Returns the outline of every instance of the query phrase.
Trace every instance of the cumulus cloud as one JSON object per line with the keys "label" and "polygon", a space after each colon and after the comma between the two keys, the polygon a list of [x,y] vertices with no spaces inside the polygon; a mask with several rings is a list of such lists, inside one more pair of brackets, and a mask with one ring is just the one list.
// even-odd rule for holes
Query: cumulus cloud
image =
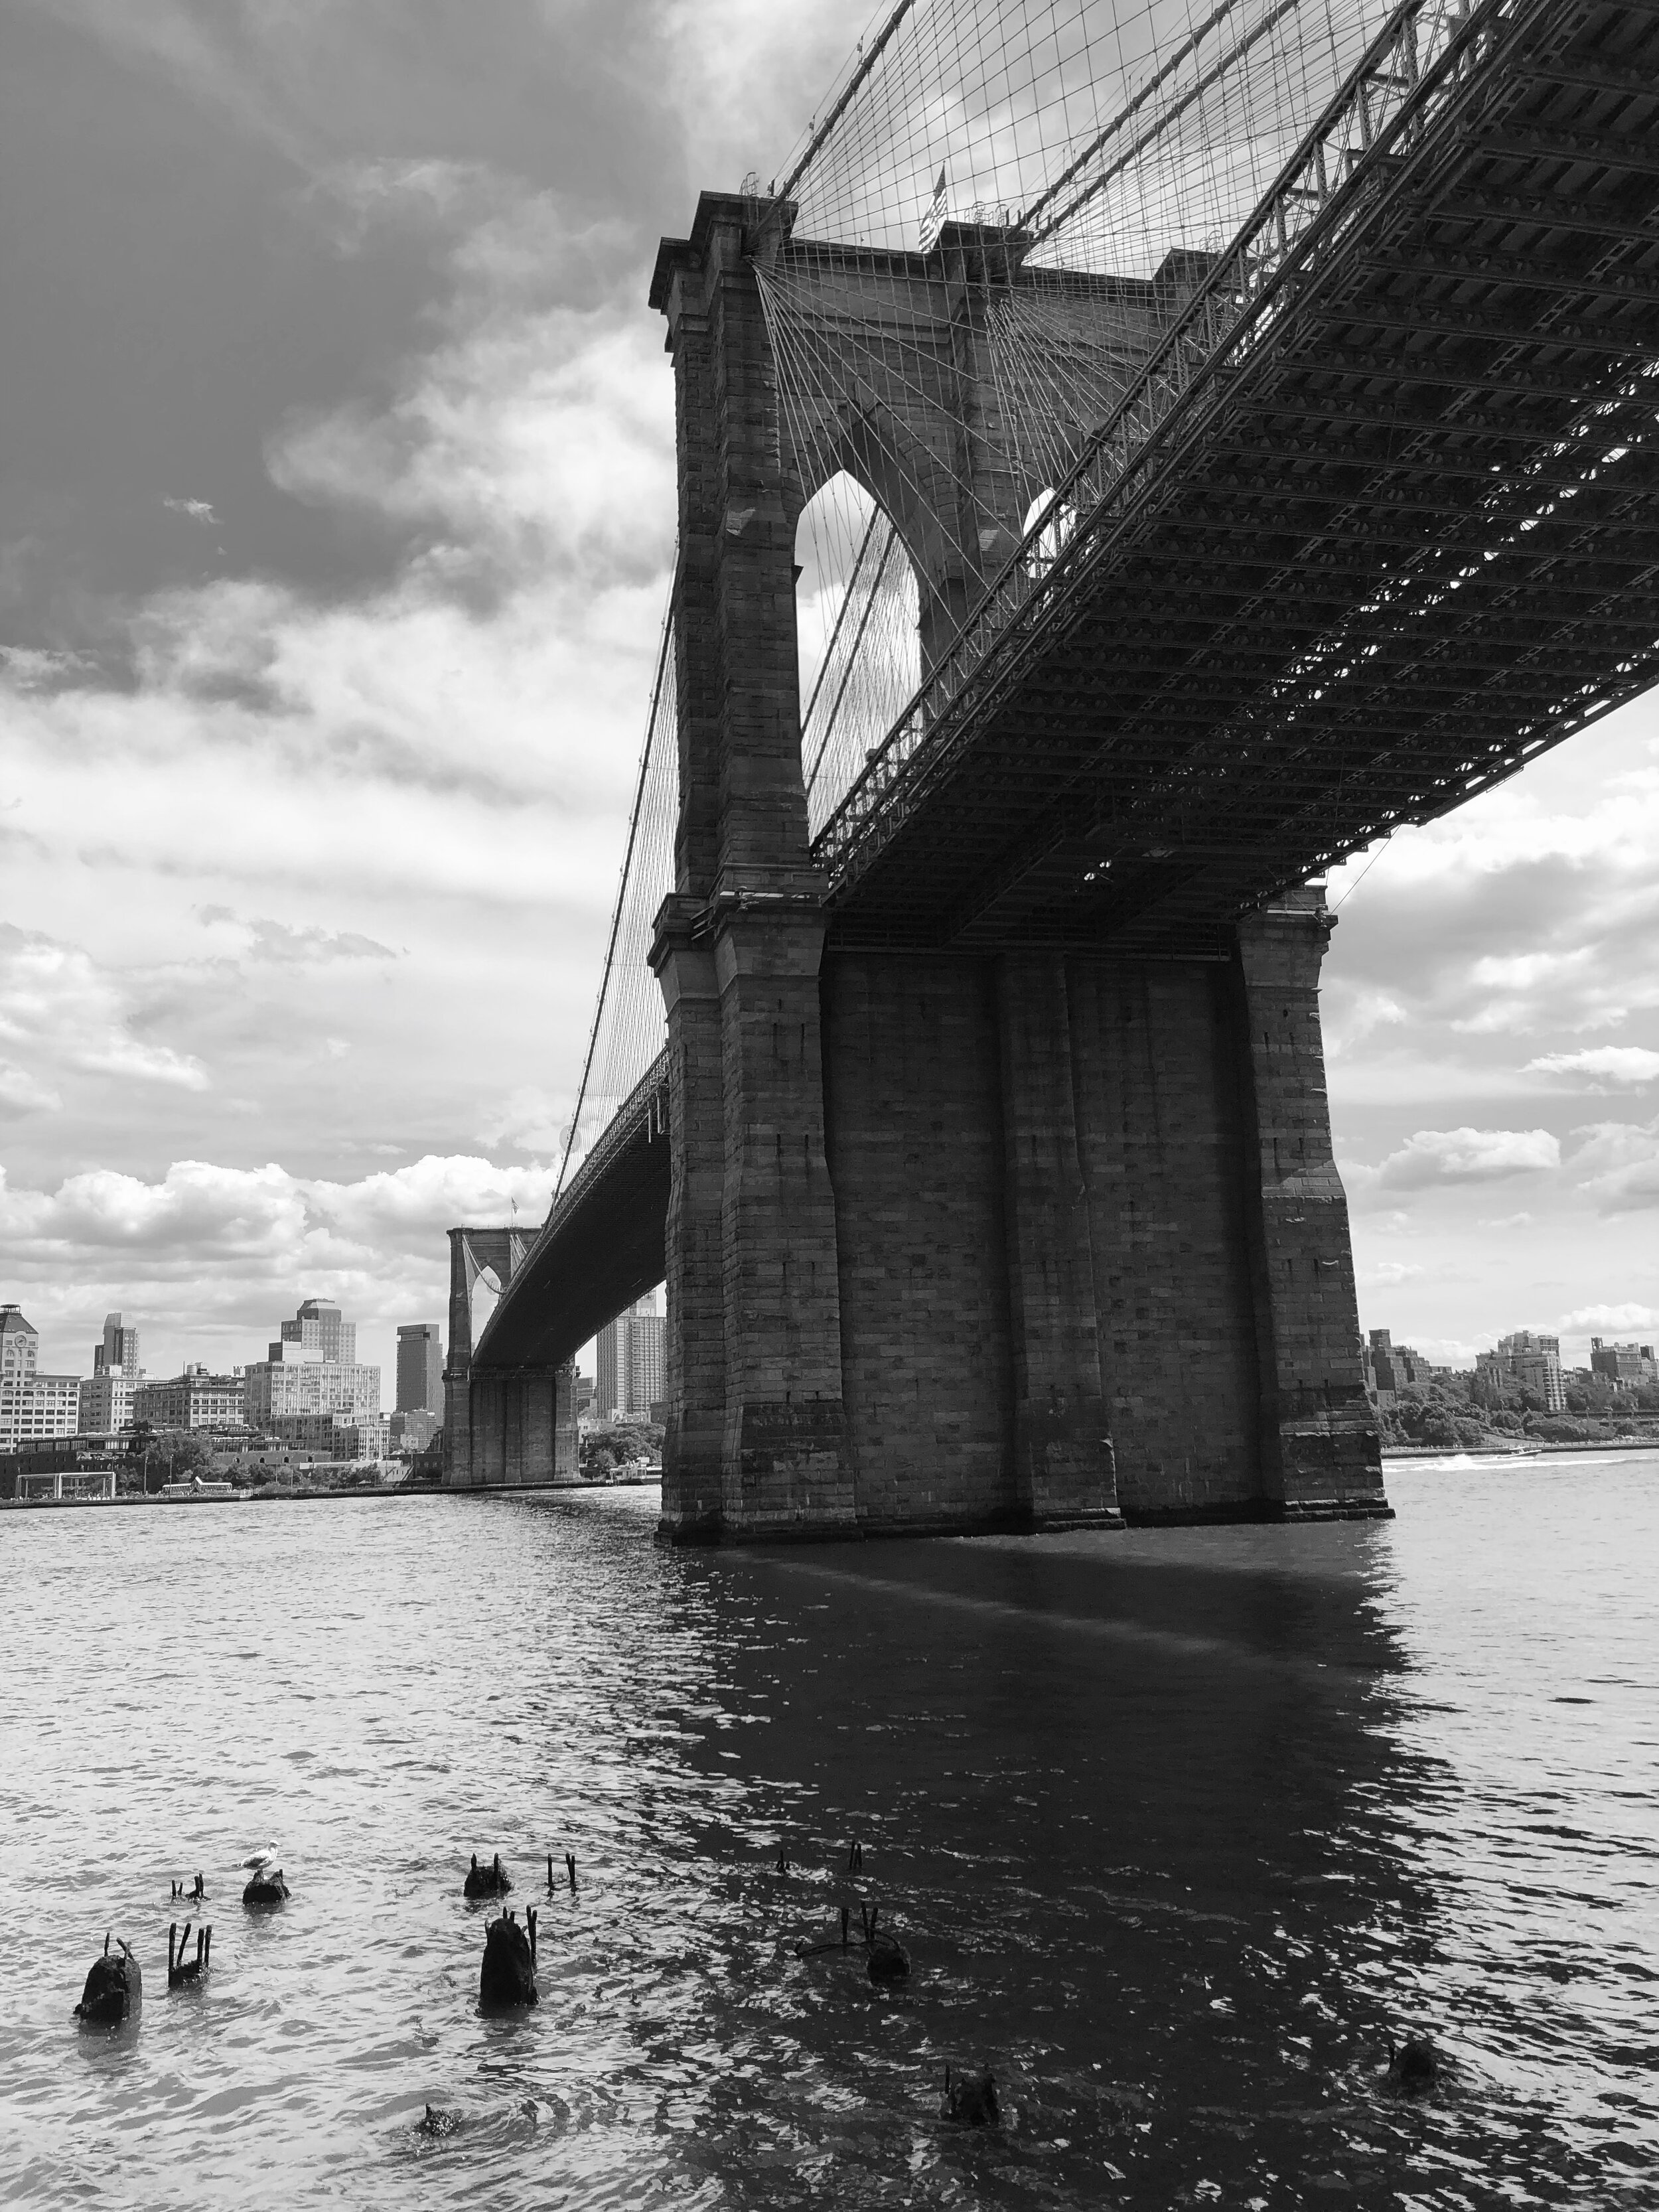
{"label": "cumulus cloud", "polygon": [[1554,1327],[1560,1334],[1589,1334],[1609,1336],[1624,1330],[1650,1329],[1659,1326],[1659,1307],[1632,1302],[1620,1304],[1581,1306],[1560,1316]]}
{"label": "cumulus cloud", "polygon": [[1385,1189],[1413,1190],[1442,1184],[1483,1183],[1559,1167],[1560,1142],[1543,1127],[1522,1131],[1464,1127],[1450,1130],[1419,1130],[1371,1171],[1370,1180]]}
{"label": "cumulus cloud", "polygon": [[536,1162],[503,1170],[478,1156],[431,1156],[355,1180],[295,1175],[276,1163],[242,1169],[197,1160],[177,1161],[155,1180],[99,1169],[67,1176],[52,1189],[16,1187],[0,1172],[0,1243],[7,1250],[9,1295],[19,1297],[38,1327],[54,1325],[46,1358],[78,1372],[87,1362],[74,1348],[105,1307],[120,1307],[144,1334],[147,1365],[159,1372],[190,1356],[239,1363],[260,1357],[277,1321],[307,1294],[337,1297],[367,1332],[388,1337],[398,1320],[442,1316],[447,1277],[447,1230],[470,1221],[519,1218],[532,1228],[545,1216],[551,1171]]}
{"label": "cumulus cloud", "polygon": [[1569,1052],[1556,1052],[1538,1056],[1526,1064],[1525,1073],[1584,1076],[1594,1079],[1596,1084],[1626,1087],[1644,1085],[1659,1077],[1659,1052],[1634,1046],[1604,1046]]}

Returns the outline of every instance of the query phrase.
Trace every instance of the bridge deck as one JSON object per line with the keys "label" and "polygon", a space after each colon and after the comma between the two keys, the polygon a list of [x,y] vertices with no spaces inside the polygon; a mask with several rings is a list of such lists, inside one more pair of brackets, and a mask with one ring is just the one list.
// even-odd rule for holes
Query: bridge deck
{"label": "bridge deck", "polygon": [[622,1310],[665,1279],[664,1234],[671,1173],[667,1129],[667,1054],[659,1056],[605,1130],[555,1204],[532,1248],[501,1297],[474,1350],[473,1371],[561,1364]]}
{"label": "bridge deck", "polygon": [[[1401,823],[1440,814],[1659,678],[1659,544],[1653,364],[1659,353],[1659,15],[1648,5],[1492,0],[1457,21],[1416,8],[1316,130],[1240,246],[1224,258],[1069,491],[1079,518],[1062,556],[1034,588],[1018,574],[817,841],[833,883],[833,939],[843,944],[1109,943],[1120,951],[1221,954],[1234,917]],[[1444,36],[1419,70],[1433,15]]]}

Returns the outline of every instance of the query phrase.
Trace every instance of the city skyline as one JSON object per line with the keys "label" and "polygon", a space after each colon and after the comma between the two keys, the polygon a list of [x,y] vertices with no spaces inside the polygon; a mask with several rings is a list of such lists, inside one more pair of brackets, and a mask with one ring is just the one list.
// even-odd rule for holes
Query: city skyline
{"label": "city skyline", "polygon": [[[392,1373],[397,1327],[444,1310],[443,1232],[454,1223],[544,1217],[577,1075],[622,847],[672,545],[672,386],[644,291],[659,234],[685,229],[696,191],[776,156],[771,117],[805,118],[864,21],[836,5],[795,24],[751,3],[678,19],[617,10],[571,59],[526,10],[504,9],[486,51],[402,39],[370,15],[316,28],[277,17],[228,25],[31,0],[8,30],[21,122],[0,148],[0,220],[28,234],[0,345],[21,471],[3,562],[0,833],[11,897],[0,912],[0,1237],[52,1367],[80,1367],[106,1310],[131,1310],[156,1371],[240,1361],[301,1280],[358,1316],[365,1358]],[[1558,1333],[1567,1353],[1659,1326],[1651,1209],[1659,1197],[1659,1006],[1650,856],[1659,842],[1659,717],[1641,702],[1448,819],[1337,871],[1325,1003],[1333,1120],[1352,1210],[1362,1327],[1385,1324],[1449,1364],[1519,1328]],[[83,278],[74,316],[27,286],[67,266]]]}

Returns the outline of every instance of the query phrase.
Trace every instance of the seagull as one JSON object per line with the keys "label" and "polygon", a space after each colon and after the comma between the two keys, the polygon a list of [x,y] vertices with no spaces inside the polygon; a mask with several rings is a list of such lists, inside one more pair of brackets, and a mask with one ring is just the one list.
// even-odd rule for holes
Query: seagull
{"label": "seagull", "polygon": [[281,1873],[280,1855],[275,1844],[270,1844],[254,1852],[240,1863],[242,1869],[263,1873],[274,1868],[276,1872]]}

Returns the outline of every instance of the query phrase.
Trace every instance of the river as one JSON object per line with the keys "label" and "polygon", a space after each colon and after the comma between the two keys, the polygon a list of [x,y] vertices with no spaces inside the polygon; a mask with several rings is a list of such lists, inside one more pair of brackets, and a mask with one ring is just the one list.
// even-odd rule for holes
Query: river
{"label": "river", "polygon": [[[1176,1530],[706,1553],[656,1547],[653,1492],[82,1510],[0,1516],[4,1678],[0,1771],[0,2203],[92,2207],[1650,2207],[1659,2203],[1658,1457],[1612,1453],[1522,1462],[1395,1466],[1394,1523]],[[538,2010],[482,2020],[476,1991],[486,1911],[460,1896],[469,1854],[499,1850],[541,1917]],[[834,1924],[852,1840],[865,1855],[860,1886],[911,1953],[908,1983],[878,1990],[857,1949],[798,1960],[795,1943]],[[146,1978],[137,2027],[81,2032],[70,2011],[106,1928],[134,1943]],[[209,1980],[168,1996],[169,1877],[205,1872],[216,1933]],[[994,2068],[1004,2123],[968,2130],[940,2117],[945,2062]],[[1386,2033],[1428,2028],[1448,2068],[1425,2098],[1389,2087]],[[275,1915],[244,1912],[237,1861],[276,1842],[293,1896]],[[545,1894],[544,1853],[569,1850],[580,1886]],[[421,2128],[428,2101],[459,2117],[447,2136]]]}

